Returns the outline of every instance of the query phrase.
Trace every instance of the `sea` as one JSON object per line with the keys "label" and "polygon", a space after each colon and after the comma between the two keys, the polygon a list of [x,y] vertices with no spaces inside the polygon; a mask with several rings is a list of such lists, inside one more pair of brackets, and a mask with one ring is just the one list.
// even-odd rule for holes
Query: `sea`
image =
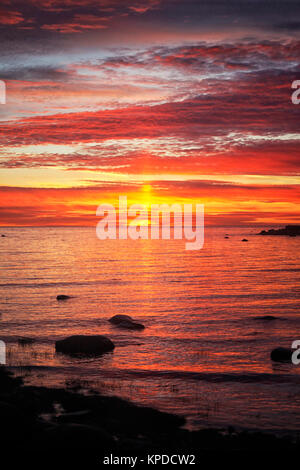
{"label": "sea", "polygon": [[[203,248],[197,251],[185,250],[185,240],[98,240],[94,227],[2,227],[0,242],[1,273],[0,282],[0,339],[6,343],[6,364],[13,373],[24,378],[25,384],[81,389],[83,393],[93,390],[106,395],[115,395],[136,403],[185,416],[188,429],[229,428],[269,431],[277,433],[298,433],[300,429],[300,365],[271,362],[270,351],[277,346],[289,347],[300,338],[299,293],[299,238],[257,235],[262,227],[206,227]],[[115,343],[115,350],[98,357],[71,357],[55,352],[55,341],[76,334],[107,336]],[[107,320],[117,314],[129,315],[146,326],[143,331],[121,330]],[[19,337],[31,337],[35,342],[27,345],[18,344]],[[59,294],[70,295],[68,301],[56,301]],[[267,315],[277,317],[268,321],[261,318]]]}

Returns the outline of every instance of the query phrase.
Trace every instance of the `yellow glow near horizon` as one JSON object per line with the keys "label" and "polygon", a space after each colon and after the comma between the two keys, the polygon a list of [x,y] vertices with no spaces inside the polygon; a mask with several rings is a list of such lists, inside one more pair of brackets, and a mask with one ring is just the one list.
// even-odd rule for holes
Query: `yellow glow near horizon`
{"label": "yellow glow near horizon", "polygon": [[145,184],[142,186],[141,203],[143,204],[149,209],[152,203],[153,196],[152,193],[152,188],[151,184]]}
{"label": "yellow glow near horizon", "polygon": [[67,170],[62,167],[49,167],[47,168],[13,168],[9,169],[3,168],[1,172],[0,184],[9,187],[56,188],[87,187],[107,182],[112,183],[133,183],[142,184],[145,188],[145,194],[149,194],[153,188],[150,183],[158,179],[161,181],[181,181],[183,182],[191,180],[198,181],[211,181],[245,185],[249,184],[256,185],[300,185],[300,177],[296,175],[257,175],[203,174],[162,174],[158,175],[152,174],[132,174],[108,171],[76,170]]}

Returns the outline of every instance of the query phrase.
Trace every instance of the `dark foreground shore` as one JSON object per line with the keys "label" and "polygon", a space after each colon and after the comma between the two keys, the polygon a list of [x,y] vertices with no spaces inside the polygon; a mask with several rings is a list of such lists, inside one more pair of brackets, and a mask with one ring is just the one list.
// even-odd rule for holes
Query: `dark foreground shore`
{"label": "dark foreground shore", "polygon": [[[134,467],[129,460],[123,460],[121,468],[152,467],[154,459],[148,460],[148,456],[164,454],[168,456],[176,455],[195,456],[195,464],[203,468],[214,463],[223,464],[228,462],[232,466],[241,466],[251,461],[254,465],[260,463],[264,457],[270,463],[282,461],[286,465],[299,454],[300,445],[294,437],[279,438],[265,433],[235,432],[233,428],[226,431],[212,430],[189,431],[182,428],[185,419],[174,415],[160,412],[151,408],[140,407],[116,397],[101,396],[95,393],[83,394],[70,390],[40,387],[24,386],[21,379],[14,378],[4,367],[0,367],[0,411],[1,433],[1,458],[8,457],[9,466],[30,464],[32,468],[44,468],[50,464],[52,468],[107,468],[117,464],[117,459],[132,456],[137,458]],[[193,458],[187,459],[191,465]],[[161,465],[161,461],[157,460],[157,465]]]}

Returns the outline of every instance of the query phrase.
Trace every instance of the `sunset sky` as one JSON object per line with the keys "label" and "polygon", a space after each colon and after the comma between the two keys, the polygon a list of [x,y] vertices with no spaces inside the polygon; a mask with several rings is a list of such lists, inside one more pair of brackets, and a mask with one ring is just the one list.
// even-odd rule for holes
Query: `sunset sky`
{"label": "sunset sky", "polygon": [[0,8],[0,77],[7,85],[7,105],[0,105],[0,203],[1,225],[96,225],[96,207],[102,202],[117,203],[119,195],[126,195],[131,202],[196,202],[205,204],[206,223],[214,225],[284,224],[299,221],[300,106],[291,103],[292,82],[300,79],[300,2],[296,0],[198,0],[36,0],[18,1],[2,0]]}

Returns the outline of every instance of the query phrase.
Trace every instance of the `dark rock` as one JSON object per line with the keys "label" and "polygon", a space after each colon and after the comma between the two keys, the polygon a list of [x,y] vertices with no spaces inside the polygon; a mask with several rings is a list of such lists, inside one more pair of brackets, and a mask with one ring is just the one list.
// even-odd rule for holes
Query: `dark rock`
{"label": "dark rock", "polygon": [[91,410],[79,410],[81,411],[76,411],[68,413],[62,413],[56,420],[60,423],[83,423],[92,415]]}
{"label": "dark rock", "polygon": [[2,234],[1,237],[6,237],[6,235]]}
{"label": "dark rock", "polygon": [[271,358],[273,361],[280,362],[286,362],[291,361],[292,353],[293,355],[293,350],[289,348],[279,347],[274,349],[271,352]]}
{"label": "dark rock", "polygon": [[120,328],[135,330],[141,330],[145,328],[144,325],[141,324],[132,319],[130,316],[124,315],[117,315],[109,319],[109,322]]}
{"label": "dark rock", "polygon": [[119,323],[116,325],[119,329],[120,328],[135,330],[141,330],[145,328],[146,327],[142,324],[132,321],[123,321]]}
{"label": "dark rock", "polygon": [[243,240],[242,238],[242,242],[248,242],[248,239],[244,238]]}
{"label": "dark rock", "polygon": [[226,236],[223,238],[227,239],[230,237]]}
{"label": "dark rock", "polygon": [[4,429],[8,426],[12,427],[19,424],[17,423],[23,421],[24,418],[17,408],[17,407],[9,403],[3,402],[1,400],[0,405],[0,417],[1,427],[2,425]]}
{"label": "dark rock", "polygon": [[[85,468],[89,469],[102,467],[103,457],[111,454],[119,456],[131,455],[143,458],[148,454],[198,454],[202,461],[209,464],[241,466],[246,460],[252,464],[268,459],[269,464],[281,462],[285,467],[287,462],[293,463],[299,455],[299,442],[296,435],[284,435],[283,437],[255,431],[238,431],[231,426],[226,433],[223,429],[202,429],[198,431],[190,431],[181,428],[185,423],[184,418],[155,410],[135,405],[117,397],[77,394],[62,389],[28,386],[23,386],[21,382],[9,374],[4,367],[0,367],[0,420],[3,432],[1,436],[1,452],[2,462],[6,458],[18,468],[22,468],[27,465],[31,468],[41,468],[46,457],[49,468]],[[54,405],[52,412],[56,414],[57,408],[72,411],[63,414],[62,421],[72,421],[65,423],[45,422],[41,414],[49,409],[50,405]],[[12,383],[14,388],[11,393],[6,390],[11,389]]]}
{"label": "dark rock", "polygon": [[27,345],[31,344],[35,342],[35,339],[34,338],[26,337],[22,337],[18,338],[18,343],[21,345]]}
{"label": "dark rock", "polygon": [[105,431],[99,427],[74,423],[65,423],[51,426],[44,434],[46,440],[46,444],[52,449],[61,449],[64,451],[80,452],[83,446],[85,450],[92,449],[96,451],[100,449],[111,448],[114,443],[113,437]]}
{"label": "dark rock", "polygon": [[126,315],[116,315],[109,319],[110,324],[111,323],[114,324],[118,324],[124,321],[128,321],[130,322],[134,321],[130,316]]}
{"label": "dark rock", "polygon": [[20,408],[12,403],[0,401],[0,420],[2,432],[1,435],[1,449],[11,442],[20,442],[25,433],[29,436],[33,430],[34,424],[34,417],[28,415],[25,410]]}
{"label": "dark rock", "polygon": [[57,295],[57,297],[56,297],[58,301],[62,300],[66,300],[70,298],[70,296],[61,294],[62,295]]}
{"label": "dark rock", "polygon": [[260,235],[284,235],[293,237],[298,236],[300,235],[300,225],[287,225],[286,227],[279,229],[271,229],[267,231],[266,230],[262,230],[259,234]]}
{"label": "dark rock", "polygon": [[100,335],[89,336],[85,335],[73,335],[75,336],[68,337],[62,340],[56,341],[55,346],[57,352],[61,352],[67,354],[87,354],[96,355],[104,353],[113,350],[115,346],[112,341],[108,338],[104,336]]}
{"label": "dark rock", "polygon": [[271,315],[266,315],[264,316],[259,316],[255,317],[255,320],[272,321],[277,319],[279,318]]}
{"label": "dark rock", "polygon": [[10,372],[2,366],[0,364],[0,392],[3,393],[9,393],[22,385],[23,382],[21,378],[17,378],[13,377],[12,373]]}

